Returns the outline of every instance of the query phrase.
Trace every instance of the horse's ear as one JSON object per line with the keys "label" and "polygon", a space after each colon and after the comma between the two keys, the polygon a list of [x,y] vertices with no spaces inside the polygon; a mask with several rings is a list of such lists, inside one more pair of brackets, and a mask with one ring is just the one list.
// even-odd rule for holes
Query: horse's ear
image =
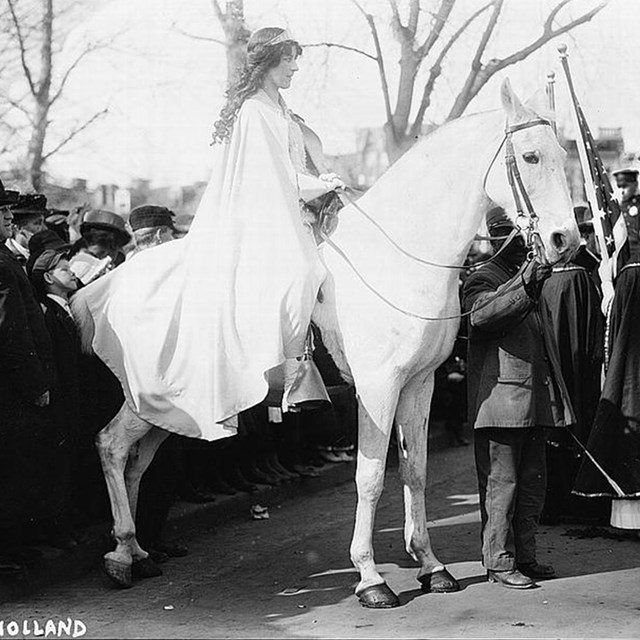
{"label": "horse's ear", "polygon": [[502,83],[501,88],[501,96],[502,104],[510,122],[516,122],[526,118],[526,111],[522,103],[511,87],[509,79],[505,78]]}
{"label": "horse's ear", "polygon": [[555,110],[551,109],[546,91],[539,89],[529,98],[524,103],[525,107],[532,110],[537,115],[549,120],[556,121],[556,115]]}

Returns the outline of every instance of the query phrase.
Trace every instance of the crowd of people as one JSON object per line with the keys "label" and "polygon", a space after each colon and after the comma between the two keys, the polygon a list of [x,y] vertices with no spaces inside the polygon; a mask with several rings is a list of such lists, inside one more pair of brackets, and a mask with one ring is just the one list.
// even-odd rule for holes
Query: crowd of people
{"label": "crowd of people", "polygon": [[[94,442],[96,434],[115,414],[124,400],[119,382],[98,357],[82,353],[77,329],[68,303],[76,291],[119,266],[139,252],[183,235],[186,230],[175,227],[173,211],[159,205],[144,205],[134,208],[126,218],[108,210],[88,209],[78,218],[69,212],[48,208],[45,195],[22,194],[0,187],[1,232],[0,259],[0,342],[2,374],[0,384],[1,493],[0,502],[0,575],[16,575],[41,561],[41,544],[66,549],[83,542],[88,527],[110,521],[109,503]],[[333,403],[313,411],[280,414],[280,422],[274,422],[266,402],[241,413],[236,437],[210,442],[170,435],[142,479],[137,519],[138,538],[158,563],[187,552],[183,544],[161,538],[170,507],[178,500],[197,503],[212,501],[216,496],[256,491],[263,485],[272,486],[318,475],[321,466],[353,461],[357,418],[354,390],[344,383],[316,331],[314,356]]]}

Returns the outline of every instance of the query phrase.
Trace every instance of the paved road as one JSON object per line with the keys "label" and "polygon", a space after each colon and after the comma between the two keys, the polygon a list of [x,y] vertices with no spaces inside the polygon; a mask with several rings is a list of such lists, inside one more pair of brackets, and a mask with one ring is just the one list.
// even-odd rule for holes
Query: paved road
{"label": "paved road", "polygon": [[430,459],[429,484],[431,531],[436,551],[463,585],[457,594],[422,594],[416,581],[416,566],[403,549],[401,489],[395,469],[390,468],[376,523],[376,558],[390,586],[400,595],[402,606],[393,610],[368,610],[361,607],[352,593],[357,579],[348,557],[356,493],[351,482],[270,506],[270,520],[254,521],[242,516],[219,526],[202,524],[186,536],[191,555],[165,563],[163,576],[137,583],[132,590],[113,590],[98,570],[68,584],[56,586],[22,601],[0,605],[0,620],[37,621],[42,627],[47,619],[79,619],[85,624],[88,638],[623,638],[640,638],[640,543],[609,528],[588,532],[585,527],[543,527],[540,536],[540,559],[555,564],[560,577],[529,591],[515,591],[487,583],[479,559],[477,496],[471,447],[462,447],[434,453]]}

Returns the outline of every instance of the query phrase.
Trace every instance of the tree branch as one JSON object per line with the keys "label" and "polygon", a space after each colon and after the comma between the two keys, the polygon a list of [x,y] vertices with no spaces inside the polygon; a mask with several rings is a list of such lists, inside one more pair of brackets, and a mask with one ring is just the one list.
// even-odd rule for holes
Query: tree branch
{"label": "tree branch", "polygon": [[460,116],[468,104],[495,73],[511,65],[524,59],[533,52],[552,39],[577,27],[589,21],[608,4],[608,0],[601,3],[591,10],[563,26],[556,29],[552,29],[552,23],[559,10],[572,0],[562,0],[554,8],[545,21],[542,34],[527,46],[502,59],[492,59],[485,65],[480,67],[473,76],[468,78],[465,87],[456,100],[447,120]]}
{"label": "tree branch", "polygon": [[42,156],[42,161],[45,161],[59,151],[79,134],[86,129],[99,118],[106,114],[109,110],[108,108],[104,108],[99,112],[95,114],[87,121],[84,124],[70,132],[64,140],[51,150]]}
{"label": "tree branch", "polygon": [[454,33],[441,51],[431,68],[429,73],[429,77],[425,85],[420,105],[412,126],[410,134],[414,138],[420,135],[425,114],[427,109],[430,105],[430,99],[436,82],[442,71],[442,64],[448,53],[455,43],[471,24],[476,19],[485,11],[492,6],[492,2],[489,2],[467,18],[458,30]]}
{"label": "tree branch", "polygon": [[18,42],[19,49],[22,68],[29,86],[29,88],[33,96],[36,96],[37,90],[29,67],[26,60],[26,46],[17,15],[15,11],[14,0],[7,0]]}
{"label": "tree branch", "polygon": [[377,61],[377,57],[360,49],[345,45],[336,43],[326,42],[319,43],[301,44],[302,48],[323,47],[333,47],[342,49],[356,53],[360,54],[372,60]]}
{"label": "tree branch", "polygon": [[218,1],[216,0],[211,0],[212,7],[219,21],[222,22],[224,21],[226,17]]}
{"label": "tree branch", "polygon": [[177,32],[184,36],[188,37],[195,40],[212,42],[217,44],[226,45],[225,41],[207,36],[203,36],[187,32],[176,26],[175,21],[172,25],[172,28]]}
{"label": "tree branch", "polygon": [[434,17],[434,25],[430,31],[428,36],[425,41],[417,50],[417,54],[420,60],[424,59],[430,52],[433,47],[440,37],[442,31],[449,17],[456,2],[456,0],[443,0],[436,15]]}
{"label": "tree branch", "polygon": [[392,119],[392,115],[389,89],[381,46],[377,29],[373,16],[366,12],[357,0],[350,0],[355,5],[365,18],[369,26],[374,42],[376,53],[376,60],[378,67],[384,101],[386,117],[389,123]]}

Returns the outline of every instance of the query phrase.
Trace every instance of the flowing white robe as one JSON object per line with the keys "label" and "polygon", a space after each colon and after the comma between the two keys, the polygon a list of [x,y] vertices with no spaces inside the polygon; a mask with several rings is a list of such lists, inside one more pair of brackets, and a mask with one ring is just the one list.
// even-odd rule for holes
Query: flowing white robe
{"label": "flowing white robe", "polygon": [[184,435],[212,440],[234,434],[235,430],[220,423],[263,400],[267,393],[266,372],[303,352],[304,340],[319,287],[326,274],[309,227],[303,224],[299,203],[302,191],[308,200],[326,191],[319,179],[303,174],[304,153],[301,134],[294,122],[262,93],[243,103],[229,143],[218,146],[219,159],[187,236],[140,253],[76,294],[86,303],[95,325],[93,349],[121,381],[127,402],[136,414],[153,424]]}

